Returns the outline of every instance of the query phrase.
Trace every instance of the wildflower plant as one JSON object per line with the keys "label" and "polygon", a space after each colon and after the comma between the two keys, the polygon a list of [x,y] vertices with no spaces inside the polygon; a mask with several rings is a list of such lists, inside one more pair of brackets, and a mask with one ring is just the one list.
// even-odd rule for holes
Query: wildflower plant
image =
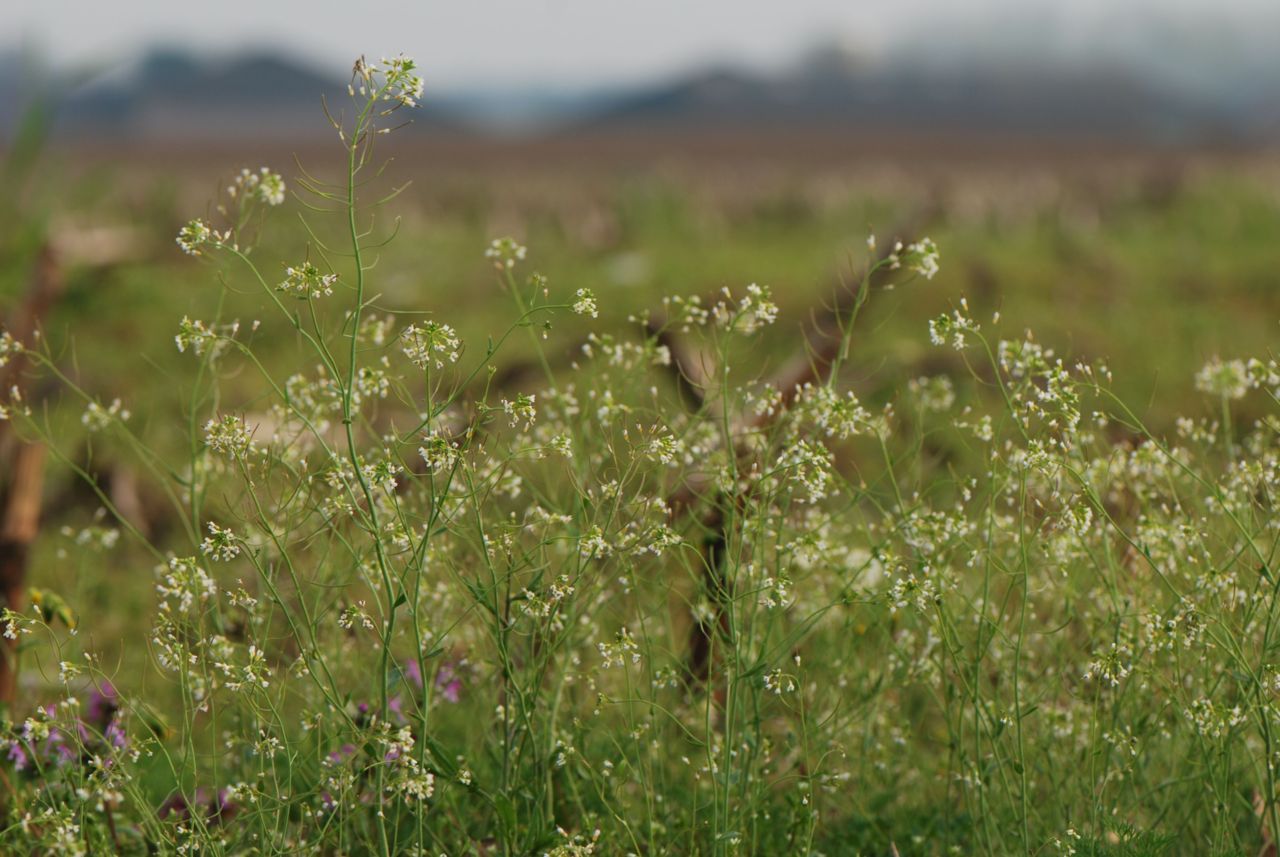
{"label": "wildflower plant", "polygon": [[[179,231],[193,274],[259,293],[265,314],[252,328],[219,318],[178,321],[174,357],[194,364],[180,455],[147,444],[147,423],[81,389],[42,342],[23,346],[0,333],[0,365],[21,353],[78,400],[84,432],[121,443],[160,487],[174,525],[150,539],[101,491],[110,522],[69,529],[69,550],[144,551],[151,590],[147,678],[115,673],[85,617],[53,591],[34,590],[31,610],[0,615],[0,632],[27,669],[40,669],[49,695],[13,710],[1,736],[9,790],[0,842],[15,853],[508,854],[1133,853],[1172,834],[1192,853],[1255,853],[1277,831],[1280,701],[1276,492],[1280,484],[1280,420],[1232,429],[1231,409],[1252,396],[1275,405],[1280,373],[1271,361],[1211,361],[1195,381],[1208,407],[1165,439],[1116,397],[1104,364],[1072,362],[1028,334],[1013,336],[962,300],[918,334],[966,372],[917,375],[889,393],[866,388],[853,371],[855,320],[873,293],[938,273],[941,253],[930,239],[892,244],[838,302],[826,349],[798,376],[766,377],[753,357],[786,319],[764,284],[667,299],[651,319],[611,319],[607,302],[526,269],[536,251],[506,237],[475,253],[511,302],[507,321],[484,342],[465,342],[439,307],[383,305],[374,256],[396,231],[386,209],[397,188],[379,189],[381,142],[420,100],[425,84],[409,58],[355,63],[346,108],[326,104],[346,166],[343,181],[242,171],[210,214]],[[292,192],[304,225],[291,259],[265,260],[255,239]],[[54,422],[12,408],[14,424],[73,461]],[[531,349],[533,369],[505,387],[494,381],[512,338]],[[591,326],[569,363],[547,346],[548,324]],[[286,338],[295,350],[283,375],[260,357],[257,336]]]}

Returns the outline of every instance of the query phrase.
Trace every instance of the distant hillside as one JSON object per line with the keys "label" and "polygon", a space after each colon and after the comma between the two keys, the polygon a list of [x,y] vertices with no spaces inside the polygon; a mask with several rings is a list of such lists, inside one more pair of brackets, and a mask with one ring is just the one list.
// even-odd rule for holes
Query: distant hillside
{"label": "distant hillside", "polygon": [[[170,141],[235,139],[248,136],[286,139],[311,137],[331,132],[322,110],[322,96],[336,117],[351,105],[344,80],[323,76],[302,66],[272,56],[252,55],[217,61],[202,60],[178,51],[155,51],[131,69],[121,70],[71,90],[58,102],[56,131],[64,136],[104,135],[110,137]],[[429,104],[404,116],[417,128],[457,131],[464,127],[457,117]]]}
{"label": "distant hillside", "polygon": [[842,49],[820,50],[781,74],[766,75],[730,68],[708,70],[625,96],[580,120],[576,127],[592,131],[644,129],[746,129],[752,127],[891,131],[913,133],[965,131],[1010,135],[1085,135],[1179,142],[1246,134],[1252,131],[1238,116],[1206,99],[1165,88],[1121,67],[1021,63],[988,64],[976,59],[947,67],[898,62],[873,65]]}
{"label": "distant hillside", "polygon": [[[1110,138],[1145,144],[1276,141],[1280,138],[1280,60],[1270,54],[1245,54],[1233,65],[1225,48],[1206,47],[1182,34],[1184,64],[1131,38],[1095,55],[1034,54],[1030,36],[1007,48],[1001,40],[959,39],[945,53],[903,46],[874,60],[839,45],[820,47],[776,73],[729,66],[691,72],[663,83],[622,90],[538,87],[514,81],[507,89],[445,92],[429,90],[422,107],[404,114],[414,131],[465,137],[498,134],[527,139],[541,135],[605,134],[791,131],[905,135],[924,138],[960,134],[1037,138]],[[251,138],[296,141],[331,133],[320,107],[322,95],[335,115],[348,108],[347,80],[262,52],[212,61],[180,50],[156,50],[132,63],[56,88],[56,133],[64,139],[144,140],[152,142],[223,141]],[[58,80],[60,75],[26,68],[23,55],[0,52],[0,141],[17,125],[25,80]]]}

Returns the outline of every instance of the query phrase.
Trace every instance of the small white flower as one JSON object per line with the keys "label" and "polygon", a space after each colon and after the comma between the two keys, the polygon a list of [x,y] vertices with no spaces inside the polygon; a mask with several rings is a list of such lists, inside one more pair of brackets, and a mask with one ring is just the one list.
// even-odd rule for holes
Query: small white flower
{"label": "small white flower", "polygon": [[227,190],[229,196],[246,200],[255,200],[274,207],[284,203],[286,187],[282,177],[264,166],[255,172],[246,167],[241,170]]}
{"label": "small white flower", "polygon": [[961,350],[968,346],[968,334],[979,332],[980,326],[969,315],[967,300],[961,299],[960,308],[955,310],[949,315],[943,314],[929,322],[929,331],[931,342],[935,345],[941,346],[950,343],[953,348]]}
{"label": "small white flower", "polygon": [[441,370],[446,363],[456,363],[460,357],[462,344],[456,332],[450,325],[427,320],[421,327],[411,324],[400,334],[400,349],[414,365],[424,370],[431,366]]}
{"label": "small white flower", "polygon": [[566,434],[561,434],[552,438],[548,445],[555,452],[567,459],[572,458],[573,452],[572,439]]}
{"label": "small white flower", "polygon": [[776,321],[779,311],[777,305],[772,301],[770,288],[753,283],[746,286],[746,294],[739,300],[736,313],[730,314],[727,309],[718,305],[716,314],[733,324],[736,328],[747,334],[753,333],[763,326],[772,324]]}
{"label": "small white flower", "polygon": [[527,248],[509,237],[493,239],[485,254],[486,258],[493,260],[497,268],[509,270],[514,267],[516,262],[525,260],[527,253]]}
{"label": "small white flower", "polygon": [[940,269],[940,256],[937,246],[931,238],[925,237],[918,242],[912,243],[906,248],[905,255],[902,261],[908,269],[922,276],[926,279],[932,279]]}
{"label": "small white flower", "polygon": [[797,691],[797,685],[793,677],[785,673],[780,669],[776,669],[766,674],[763,678],[763,684],[765,689],[777,695],[781,695],[784,693],[791,693]]}
{"label": "small white flower", "polygon": [[286,189],[284,181],[280,175],[269,171],[265,166],[260,169],[260,179],[257,186],[257,195],[260,200],[272,206],[278,206],[284,202]]}
{"label": "small white flower", "polygon": [[435,474],[452,470],[459,458],[459,452],[458,443],[449,441],[446,437],[432,432],[424,437],[424,442],[418,451],[426,466],[428,473]]}
{"label": "small white flower", "polygon": [[598,307],[596,299],[593,293],[587,289],[579,289],[576,293],[576,301],[573,305],[572,309],[576,314],[589,316],[593,318],[598,317]]}
{"label": "small white flower", "polygon": [[372,619],[365,611],[366,602],[362,600],[356,604],[346,607],[339,615],[337,622],[339,626],[345,630],[352,630],[359,628],[369,631],[375,630],[375,625]]}
{"label": "small white flower", "polygon": [[194,219],[181,228],[176,238],[176,242],[183,251],[189,255],[201,255],[201,248],[216,238],[215,234],[208,224],[200,219]]}
{"label": "small white flower", "polygon": [[523,422],[526,430],[531,427],[536,417],[535,403],[536,395],[521,393],[513,400],[502,399],[502,410],[507,417],[511,426],[515,427]]}
{"label": "small white flower", "polygon": [[606,540],[602,531],[598,526],[594,526],[579,540],[579,553],[584,558],[605,558],[611,553],[611,546]]}
{"label": "small white flower", "polygon": [[324,274],[308,261],[297,267],[286,267],[286,278],[277,286],[278,290],[301,299],[316,299],[333,294],[333,286],[338,279],[336,274]]}
{"label": "small white flower", "polygon": [[1205,364],[1196,375],[1195,382],[1197,390],[1228,399],[1239,399],[1246,395],[1249,390],[1258,385],[1251,376],[1244,361],[1240,360],[1224,361],[1216,357]]}
{"label": "small white flower", "polygon": [[0,331],[0,368],[4,367],[12,358],[14,355],[19,354],[23,351],[22,345],[7,331]]}
{"label": "small white flower", "polygon": [[212,354],[216,353],[219,336],[216,332],[202,321],[183,316],[179,326],[179,331],[174,338],[175,344],[179,352],[183,353],[189,349],[197,356],[202,356],[207,352]]}
{"label": "small white flower", "polygon": [[1106,652],[1095,652],[1095,658],[1088,666],[1082,676],[1087,681],[1095,681],[1112,688],[1119,686],[1122,680],[1129,676],[1132,670],[1131,653],[1127,646],[1120,644],[1112,644]]}
{"label": "small white flower", "polygon": [[116,397],[109,406],[105,407],[96,402],[90,402],[81,418],[82,424],[91,432],[100,431],[110,426],[114,421],[118,420],[122,422],[128,420],[131,415],[129,411],[124,408],[120,399]]}
{"label": "small white flower", "polygon": [[[392,59],[382,58],[379,63],[358,64],[357,68],[364,66],[367,82],[379,92],[383,101],[395,101],[398,106],[415,107],[425,88],[425,81],[417,72],[416,62],[402,53]],[[375,81],[374,75],[382,78],[380,83]]]}
{"label": "small white flower", "polygon": [[210,535],[204,539],[201,545],[201,552],[205,555],[219,561],[230,561],[239,555],[241,549],[232,531],[221,527],[210,520],[208,527]]}
{"label": "small white flower", "polygon": [[249,452],[253,445],[253,435],[243,419],[232,415],[224,415],[219,418],[209,420],[205,426],[206,442],[212,450],[235,457],[242,456]]}
{"label": "small white flower", "polygon": [[614,643],[598,643],[597,648],[603,660],[601,665],[602,669],[609,669],[615,666],[624,666],[628,660],[634,664],[638,664],[641,659],[640,648],[624,626],[619,632]]}

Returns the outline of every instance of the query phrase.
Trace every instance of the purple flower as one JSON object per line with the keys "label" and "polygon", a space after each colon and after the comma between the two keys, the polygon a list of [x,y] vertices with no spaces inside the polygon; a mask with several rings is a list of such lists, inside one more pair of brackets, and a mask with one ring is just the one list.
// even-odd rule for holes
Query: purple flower
{"label": "purple flower", "polygon": [[128,741],[127,736],[122,726],[114,717],[108,724],[104,732],[104,737],[109,744],[114,748],[118,750],[124,750],[128,745]]}
{"label": "purple flower", "polygon": [[401,697],[397,695],[388,701],[388,709],[395,719],[402,723],[406,721],[403,713],[403,701]]}
{"label": "purple flower", "polygon": [[79,759],[79,751],[68,742],[60,729],[52,729],[44,747],[44,755],[54,761],[57,766],[61,767]]}
{"label": "purple flower", "polygon": [[101,730],[106,728],[112,720],[119,709],[119,699],[118,694],[111,682],[104,682],[101,687],[95,688],[85,708],[87,721]]}
{"label": "purple flower", "polygon": [[210,796],[205,788],[197,788],[193,797],[190,801],[181,793],[175,792],[162,804],[158,812],[158,817],[162,819],[172,816],[184,821],[190,819],[194,809],[202,809],[208,824],[216,824],[230,821],[240,810],[234,802],[227,800],[227,791],[223,789]]}
{"label": "purple flower", "polygon": [[404,676],[420,690],[424,687],[423,679],[420,665],[416,659],[409,659],[404,662],[402,670]]}
{"label": "purple flower", "polygon": [[340,764],[353,756],[356,751],[356,747],[349,743],[344,743],[341,747],[336,750],[331,751],[328,755],[328,760],[334,764]]}
{"label": "purple flower", "polygon": [[16,741],[10,741],[7,758],[14,763],[15,770],[20,771],[25,770],[29,763],[29,757],[26,751],[20,742]]}
{"label": "purple flower", "polygon": [[162,819],[174,816],[182,820],[188,819],[190,814],[190,808],[187,799],[180,792],[175,792],[168,798],[164,802],[159,809],[158,813],[158,817]]}
{"label": "purple flower", "polygon": [[455,704],[459,702],[462,683],[452,664],[444,662],[437,672],[434,683],[435,688],[440,695],[447,701]]}
{"label": "purple flower", "polygon": [[224,823],[231,821],[239,812],[239,806],[233,801],[228,800],[228,792],[225,788],[218,791],[208,803],[208,818],[211,822]]}

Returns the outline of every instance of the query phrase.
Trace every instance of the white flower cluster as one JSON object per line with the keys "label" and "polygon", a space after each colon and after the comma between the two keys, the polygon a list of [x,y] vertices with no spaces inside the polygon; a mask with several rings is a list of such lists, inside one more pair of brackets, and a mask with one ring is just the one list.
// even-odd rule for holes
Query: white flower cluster
{"label": "white flower cluster", "polygon": [[497,268],[504,270],[511,270],[518,261],[523,261],[527,255],[527,248],[509,236],[504,238],[493,239],[485,252],[485,257],[492,260]]}
{"label": "white flower cluster", "polygon": [[663,298],[663,306],[668,318],[669,323],[675,325],[685,334],[708,323],[712,313],[703,305],[700,296],[695,295],[690,297],[676,296],[667,296]]}
{"label": "white flower cluster", "polygon": [[431,772],[424,770],[414,752],[415,740],[409,726],[403,726],[392,736],[388,736],[381,739],[384,749],[383,759],[392,774],[386,786],[386,792],[401,795],[407,805],[412,806],[430,799],[434,793],[434,776]]}
{"label": "white flower cluster", "polygon": [[[596,828],[589,839],[585,834],[571,834],[564,829],[558,827],[557,832],[565,841],[544,853],[544,857],[589,857],[596,854],[596,846],[601,835],[601,830]],[[565,755],[561,753],[561,759]]]}
{"label": "white flower cluster", "polygon": [[536,418],[535,394],[516,394],[515,400],[501,399],[502,409],[507,418],[511,427],[515,427],[523,422],[526,430],[531,427]]}
{"label": "white flower cluster", "polygon": [[696,298],[672,300],[667,304],[680,310],[680,324],[687,329],[713,320],[719,327],[749,335],[776,321],[779,310],[768,287],[753,283],[746,286],[746,294],[735,301],[728,287],[721,289],[723,298],[706,310]]}
{"label": "white flower cluster", "polygon": [[[918,241],[905,246],[902,241],[897,241],[886,259],[890,270],[898,270],[904,267],[908,270],[930,280],[940,271],[940,254],[936,244],[930,237],[925,237]],[[867,248],[873,252],[876,248],[876,239],[874,235],[870,235],[867,240]]]}
{"label": "white flower cluster", "polygon": [[[286,187],[283,177],[263,166],[257,173],[244,167],[227,188],[227,195],[238,204],[238,212],[229,213],[224,205],[217,206],[219,212],[230,217],[230,222],[241,224],[254,203],[261,203],[273,207],[284,203]],[[204,247],[228,247],[238,249],[233,239],[233,232],[230,228],[220,231],[204,220],[198,218],[190,221],[181,228],[175,240],[184,253],[195,256],[202,255]]]}
{"label": "white flower cluster", "polygon": [[745,288],[747,293],[739,302],[739,310],[742,316],[742,329],[747,333],[751,333],[763,326],[773,324],[777,319],[779,310],[777,305],[773,302],[771,292],[768,287],[752,283]]}
{"label": "white flower cluster", "polygon": [[568,434],[560,434],[551,438],[547,445],[549,449],[567,459],[571,459],[573,455],[573,445],[572,440]]}
{"label": "white flower cluster", "polygon": [[1178,646],[1189,647],[1198,644],[1203,638],[1206,628],[1205,619],[1201,612],[1190,599],[1183,597],[1172,612],[1164,616],[1148,615],[1144,621],[1144,637],[1153,650],[1172,651]]}
{"label": "white flower cluster", "polygon": [[0,608],[0,636],[8,640],[17,640],[19,635],[32,633],[31,627],[33,620],[8,608]]}
{"label": "white flower cluster", "polygon": [[117,420],[124,422],[131,416],[130,412],[124,408],[120,398],[115,398],[106,408],[97,402],[90,402],[81,418],[82,424],[91,432],[98,432],[108,427]]}
{"label": "white flower cluster", "polygon": [[560,575],[557,580],[550,584],[544,594],[538,594],[526,588],[522,592],[524,599],[521,609],[523,613],[534,618],[548,618],[556,611],[561,603],[574,594],[576,589],[567,575]]}
{"label": "white flower cluster", "polygon": [[939,598],[938,588],[929,573],[927,566],[918,578],[914,573],[904,574],[895,580],[889,591],[889,600],[894,610],[901,610],[910,605],[920,612],[929,611]]}
{"label": "white flower cluster", "polygon": [[633,664],[639,664],[641,660],[641,654],[638,645],[625,626],[619,632],[614,642],[596,644],[602,659],[601,669],[609,669],[616,666],[624,666],[628,660]]}
{"label": "white flower cluster", "polygon": [[357,406],[367,400],[387,397],[391,389],[390,381],[385,371],[371,366],[361,366],[357,371],[352,392],[352,406]]}
{"label": "white flower cluster", "polygon": [[763,685],[766,690],[776,695],[781,695],[785,693],[793,693],[798,689],[794,678],[780,669],[775,669],[763,675]]}
{"label": "white flower cluster", "polygon": [[[235,693],[252,688],[267,689],[270,685],[270,668],[267,664],[264,651],[254,644],[250,644],[245,651],[246,656],[244,665],[231,664],[230,657],[214,663],[215,668],[223,674],[227,688]],[[278,739],[273,738],[260,746],[259,752],[269,756],[277,749]],[[223,656],[230,656],[233,651],[232,647],[224,646]]]}
{"label": "white flower cluster", "polygon": [[226,191],[231,198],[244,200],[251,199],[273,206],[278,206],[285,201],[286,187],[283,177],[264,166],[255,172],[243,167]]}
{"label": "white flower cluster", "polygon": [[950,409],[954,403],[956,397],[953,383],[950,378],[944,375],[916,378],[909,382],[909,389],[916,398],[922,408],[927,411],[944,412]]}
{"label": "white flower cluster", "polygon": [[1112,688],[1117,687],[1132,671],[1131,652],[1126,645],[1115,643],[1106,652],[1095,652],[1095,657],[1083,673],[1083,678],[1087,681],[1095,681]]}
{"label": "white flower cluster", "polygon": [[575,314],[589,316],[593,318],[598,317],[598,306],[596,298],[592,291],[584,288],[585,289],[578,289],[575,296],[576,300],[572,307]]}
{"label": "white flower cluster", "polygon": [[213,451],[233,457],[242,457],[250,451],[253,445],[253,435],[243,419],[232,415],[224,415],[219,418],[209,420],[205,426],[205,434],[206,442]]}
{"label": "white flower cluster", "polygon": [[0,368],[4,367],[15,355],[20,354],[23,350],[22,345],[7,331],[0,331]]}
{"label": "white flower cluster", "polygon": [[390,458],[390,452],[384,452],[384,456],[373,462],[362,464],[361,473],[366,483],[372,486],[377,487],[388,493],[394,492],[398,486],[398,478],[404,469]]}
{"label": "white flower cluster", "polygon": [[424,370],[433,365],[437,369],[442,369],[446,361],[455,364],[461,356],[462,343],[455,330],[449,325],[426,320],[421,327],[411,323],[400,335],[400,346],[403,353],[417,367]]}
{"label": "white flower cluster", "polygon": [[179,330],[174,339],[178,351],[183,354],[189,349],[197,356],[203,356],[207,354],[212,357],[219,356],[229,341],[235,336],[239,329],[239,322],[222,325],[220,330],[197,319],[192,319],[184,315],[179,326]]}
{"label": "white flower cluster", "polygon": [[832,472],[832,455],[828,449],[820,443],[807,440],[800,440],[787,448],[778,459],[777,465],[778,469],[788,474],[802,493],[801,502],[817,503],[829,495],[833,489],[834,479]]}
{"label": "white flower cluster", "polygon": [[237,557],[241,550],[240,546],[233,532],[210,521],[207,526],[210,534],[201,542],[201,553],[218,561],[229,561]]}
{"label": "white flower cluster", "polygon": [[418,451],[425,464],[428,473],[434,474],[451,471],[459,460],[459,448],[457,443],[437,433],[433,432],[425,436],[423,444]]}
{"label": "white flower cluster", "polygon": [[792,582],[787,576],[767,577],[763,582],[759,593],[758,604],[768,609],[784,608],[790,605],[792,598],[791,590]]}
{"label": "white flower cluster", "polygon": [[301,299],[316,299],[332,295],[334,285],[338,278],[336,274],[324,274],[308,260],[298,267],[286,267],[286,278],[277,286],[277,290]]}
{"label": "white flower cluster", "polygon": [[600,527],[594,526],[579,539],[579,553],[584,558],[604,558],[610,555],[613,548],[605,538]]}
{"label": "white flower cluster", "polygon": [[181,558],[175,557],[170,559],[167,566],[160,567],[156,590],[162,600],[161,609],[167,612],[186,613],[198,604],[206,602],[215,597],[218,590],[215,582],[200,566],[194,557]]}
{"label": "white flower cluster", "polygon": [[193,219],[181,228],[175,240],[184,253],[195,256],[202,254],[201,248],[206,245],[220,243],[222,236],[215,232],[209,224],[201,219]]}
{"label": "white flower cluster", "polygon": [[1252,376],[1246,363],[1239,359],[1226,361],[1216,357],[1206,363],[1195,375],[1195,385],[1197,390],[1226,399],[1240,399],[1258,384]]}
{"label": "white flower cluster", "polygon": [[967,299],[961,299],[960,308],[955,310],[949,315],[943,314],[929,322],[929,334],[932,344],[940,346],[945,345],[949,342],[954,349],[961,350],[968,346],[967,334],[979,332],[980,326],[970,317]]}
{"label": "white flower cluster", "polygon": [[372,95],[385,102],[395,102],[395,106],[415,107],[425,88],[425,82],[417,72],[416,62],[402,53],[391,59],[383,57],[379,62],[369,63],[362,58],[355,63],[355,73],[361,80],[358,90],[362,96]]}
{"label": "white flower cluster", "polygon": [[362,600],[356,604],[348,606],[340,612],[337,622],[340,628],[350,631],[359,628],[369,631],[375,630],[375,625],[372,619],[365,611],[366,602]]}
{"label": "white flower cluster", "polygon": [[1249,720],[1239,705],[1228,708],[1217,704],[1207,698],[1202,697],[1193,701],[1186,714],[1200,734],[1205,737],[1215,739],[1221,738]]}
{"label": "white flower cluster", "polygon": [[667,430],[654,427],[649,435],[641,443],[638,450],[640,455],[654,462],[665,465],[671,465],[676,463],[683,450],[683,446],[680,441]]}
{"label": "white flower cluster", "polygon": [[857,435],[882,435],[888,432],[887,415],[878,417],[866,409],[852,391],[847,391],[842,397],[827,385],[807,384],[799,389],[796,396],[799,414],[825,436],[842,440]]}
{"label": "white flower cluster", "polygon": [[919,241],[911,244],[907,247],[902,260],[904,265],[910,270],[922,276],[926,279],[932,279],[940,269],[940,254],[935,243],[931,238],[925,237]]}

